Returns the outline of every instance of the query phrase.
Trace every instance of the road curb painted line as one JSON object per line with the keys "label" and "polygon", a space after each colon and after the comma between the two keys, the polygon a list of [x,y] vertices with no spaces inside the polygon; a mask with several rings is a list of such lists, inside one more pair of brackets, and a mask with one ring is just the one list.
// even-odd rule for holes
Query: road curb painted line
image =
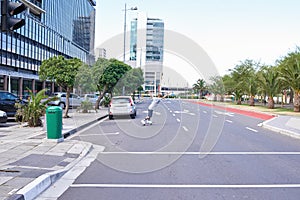
{"label": "road curb painted line", "polygon": [[268,122],[272,122],[270,121],[277,119],[275,118],[277,117],[273,118],[269,120],[265,121],[262,123],[262,127],[278,133],[292,137],[298,139],[300,139],[300,135],[296,133],[295,133],[292,131],[287,130],[275,127],[267,124]]}
{"label": "road curb painted line", "polygon": [[85,128],[96,122],[101,120],[109,116],[107,115],[109,114],[105,115],[94,120],[88,123],[73,129],[63,134],[63,137],[66,138]]}

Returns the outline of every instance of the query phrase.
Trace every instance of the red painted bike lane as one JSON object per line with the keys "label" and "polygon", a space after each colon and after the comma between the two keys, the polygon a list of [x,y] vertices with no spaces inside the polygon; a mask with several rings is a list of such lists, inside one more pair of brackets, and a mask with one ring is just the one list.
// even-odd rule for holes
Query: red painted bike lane
{"label": "red painted bike lane", "polygon": [[191,101],[193,103],[208,107],[213,108],[224,110],[228,112],[231,112],[247,116],[264,120],[268,120],[274,118],[275,116],[273,115],[259,112],[243,110],[241,109],[234,108],[223,106],[216,105],[212,104],[209,104],[201,102]]}

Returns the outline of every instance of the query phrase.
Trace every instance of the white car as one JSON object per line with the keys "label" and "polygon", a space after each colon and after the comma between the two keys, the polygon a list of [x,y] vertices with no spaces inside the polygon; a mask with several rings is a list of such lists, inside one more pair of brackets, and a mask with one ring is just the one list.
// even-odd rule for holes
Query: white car
{"label": "white car", "polygon": [[7,116],[6,112],[5,112],[1,110],[0,111],[0,123],[6,123],[7,121]]}
{"label": "white car", "polygon": [[116,116],[130,116],[133,120],[136,116],[136,112],[137,113],[135,105],[131,97],[129,96],[117,96],[112,98],[110,103],[108,112],[109,114],[109,119],[113,119],[115,115]]}
{"label": "white car", "polygon": [[[58,100],[49,102],[48,105],[56,106],[60,106],[63,110],[66,106],[66,93],[62,92],[58,92],[54,93],[50,96],[57,96],[58,98]],[[74,107],[80,107],[83,100],[81,97],[75,94],[71,93],[69,99],[69,106],[73,108]]]}
{"label": "white car", "polygon": [[85,100],[87,100],[90,101],[94,106],[98,98],[98,95],[94,94],[85,94],[83,98]]}

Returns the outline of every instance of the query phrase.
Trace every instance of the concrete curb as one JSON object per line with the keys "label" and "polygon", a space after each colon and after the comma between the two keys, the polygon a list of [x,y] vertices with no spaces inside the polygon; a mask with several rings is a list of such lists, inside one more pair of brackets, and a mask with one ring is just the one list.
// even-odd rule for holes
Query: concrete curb
{"label": "concrete curb", "polygon": [[268,123],[276,119],[278,116],[275,117],[269,120],[265,121],[262,123],[262,127],[263,127],[272,131],[285,135],[298,139],[300,139],[300,135],[296,133],[295,133],[292,131],[287,130],[272,126],[267,124]]}
{"label": "concrete curb", "polygon": [[8,198],[7,200],[32,200],[35,198],[54,183],[73,167],[89,153],[93,147],[91,143],[88,143],[84,142],[86,143],[88,147],[84,149],[80,156],[70,164],[64,169],[51,172],[44,174],[40,176],[30,183],[18,191],[13,195]]}
{"label": "concrete curb", "polygon": [[92,121],[82,125],[63,134],[63,138],[66,138],[73,134],[74,134],[79,131],[91,125],[92,124],[105,118],[109,115],[107,114],[103,116],[96,119]]}
{"label": "concrete curb", "polygon": [[[18,191],[14,194],[10,196],[7,200],[32,200],[35,198],[54,183],[73,167],[89,153],[93,147],[91,143],[86,143],[88,146],[88,148],[85,148],[79,157],[66,167],[65,169],[59,170],[52,172],[47,173],[40,176],[30,183]],[[66,138],[75,133],[89,126],[94,123],[107,117],[109,115],[105,115],[101,117],[88,123],[82,125],[65,133],[64,133],[63,137]]]}

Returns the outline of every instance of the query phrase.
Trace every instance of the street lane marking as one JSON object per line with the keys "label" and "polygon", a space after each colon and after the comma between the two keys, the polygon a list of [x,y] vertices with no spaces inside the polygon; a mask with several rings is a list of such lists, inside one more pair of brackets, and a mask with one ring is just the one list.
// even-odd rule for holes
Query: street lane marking
{"label": "street lane marking", "polygon": [[188,128],[187,128],[184,126],[181,127],[187,132],[189,131]]}
{"label": "street lane marking", "polygon": [[254,132],[259,132],[257,130],[247,127],[245,128],[247,129]]}
{"label": "street lane marking", "polygon": [[80,137],[95,136],[99,136],[114,135],[119,135],[119,132],[114,132],[116,133],[106,133],[92,134],[81,134]]}
{"label": "street lane marking", "polygon": [[72,184],[71,187],[76,188],[300,188],[300,184],[225,184],[223,185],[219,184],[203,185],[189,184],[191,185],[185,184],[135,184]]}
{"label": "street lane marking", "polygon": [[230,120],[226,120],[226,122],[231,123],[232,123],[234,122]]}
{"label": "street lane marking", "polygon": [[174,117],[177,115],[173,114]]}
{"label": "street lane marking", "polygon": [[102,152],[99,154],[124,154],[143,155],[184,155],[300,155],[300,152]]}
{"label": "street lane marking", "polygon": [[203,111],[203,113],[207,114],[207,111]]}
{"label": "street lane marking", "polygon": [[177,118],[177,120],[176,118],[177,122],[180,122],[180,119]]}
{"label": "street lane marking", "polygon": [[212,115],[212,116],[217,118],[219,116],[215,115]]}
{"label": "street lane marking", "polygon": [[213,111],[216,113],[222,115],[224,115],[232,117],[234,116],[234,113],[223,112],[221,111]]}

